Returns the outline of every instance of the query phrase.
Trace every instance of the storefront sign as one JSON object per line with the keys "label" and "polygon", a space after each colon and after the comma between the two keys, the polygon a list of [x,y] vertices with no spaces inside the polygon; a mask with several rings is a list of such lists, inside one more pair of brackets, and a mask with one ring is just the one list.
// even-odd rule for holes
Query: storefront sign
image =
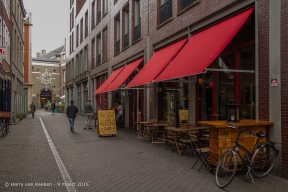
{"label": "storefront sign", "polygon": [[115,111],[113,110],[98,110],[97,115],[97,131],[98,135],[108,135],[110,134],[115,135],[117,132],[116,126]]}

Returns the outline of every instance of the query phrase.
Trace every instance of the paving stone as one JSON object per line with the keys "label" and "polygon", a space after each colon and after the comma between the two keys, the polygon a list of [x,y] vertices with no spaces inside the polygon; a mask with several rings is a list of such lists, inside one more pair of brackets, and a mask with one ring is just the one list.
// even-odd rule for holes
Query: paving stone
{"label": "paving stone", "polygon": [[[75,121],[75,133],[71,133],[69,126],[69,122],[65,113],[58,113],[54,115],[43,110],[37,110],[36,116],[33,120],[30,115],[26,118],[15,125],[11,125],[11,134],[0,139],[0,149],[1,153],[0,160],[1,164],[0,169],[0,191],[67,191],[66,187],[61,184],[65,182],[57,165],[42,127],[39,117],[41,118],[56,149],[77,191],[102,191],[133,192],[137,191],[162,192],[177,191],[181,192],[198,191],[223,191],[215,185],[215,176],[210,173],[208,169],[204,167],[198,172],[199,162],[193,170],[191,168],[197,158],[192,154],[180,156],[175,152],[173,153],[161,145],[153,145],[149,142],[142,140],[137,141],[137,132],[124,129],[119,129],[116,136],[99,137],[95,129],[89,130],[83,130],[84,126],[85,118],[78,116]],[[255,178],[255,184],[250,183],[243,175],[237,175],[233,181],[226,189],[228,191],[269,191],[286,192],[288,188],[288,181],[277,176],[270,174],[263,178]],[[12,187],[5,187],[6,181],[11,185],[11,182],[27,184],[31,182],[34,186]],[[41,183],[54,184],[51,186],[35,186],[35,183]],[[62,186],[57,186],[59,182]]]}

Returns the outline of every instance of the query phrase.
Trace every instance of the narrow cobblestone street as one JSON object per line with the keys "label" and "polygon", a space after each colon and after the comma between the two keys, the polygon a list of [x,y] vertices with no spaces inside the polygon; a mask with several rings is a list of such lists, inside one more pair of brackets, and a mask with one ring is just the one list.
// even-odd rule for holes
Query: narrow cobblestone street
{"label": "narrow cobblestone street", "polygon": [[[58,113],[54,115],[48,112],[42,110],[38,110],[33,120],[30,115],[15,125],[11,125],[10,130],[10,134],[0,138],[0,148],[1,152],[0,161],[0,191],[98,191],[121,191],[125,192],[146,191],[164,191],[162,192],[175,191],[223,191],[215,185],[215,177],[204,166],[199,173],[197,168],[191,169],[192,166],[196,159],[196,156],[184,154],[183,156],[179,156],[176,152],[173,153],[161,145],[153,145],[152,147],[150,143],[142,140],[137,141],[137,132],[124,129],[119,129],[116,136],[98,137],[95,129],[91,130],[83,130],[84,126],[84,117],[77,117],[75,123],[75,133],[71,133],[69,129],[69,122],[64,113]],[[253,184],[246,179],[245,175],[239,175],[233,181],[225,190],[228,191],[272,191],[283,192],[288,190],[288,181],[279,177],[269,174],[268,176],[260,179],[255,178],[255,183]],[[54,145],[65,168],[61,171],[58,166],[50,146]],[[44,131],[46,128],[51,140],[48,141]],[[67,170],[67,174],[62,176],[63,171]],[[44,130],[41,123],[43,120]],[[66,180],[68,176],[71,180]],[[200,166],[199,162],[196,166]]]}

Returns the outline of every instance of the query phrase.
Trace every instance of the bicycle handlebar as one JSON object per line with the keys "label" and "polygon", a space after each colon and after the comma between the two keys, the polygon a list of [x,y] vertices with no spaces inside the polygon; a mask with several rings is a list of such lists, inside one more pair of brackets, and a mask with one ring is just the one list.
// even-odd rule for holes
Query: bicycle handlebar
{"label": "bicycle handlebar", "polygon": [[229,127],[236,129],[236,128],[240,130],[241,131],[248,132],[253,135],[256,136],[257,136],[256,133],[254,133],[251,129],[247,130],[239,128],[239,127],[234,124],[230,122],[226,122],[228,121],[224,122],[229,125],[231,125]]}

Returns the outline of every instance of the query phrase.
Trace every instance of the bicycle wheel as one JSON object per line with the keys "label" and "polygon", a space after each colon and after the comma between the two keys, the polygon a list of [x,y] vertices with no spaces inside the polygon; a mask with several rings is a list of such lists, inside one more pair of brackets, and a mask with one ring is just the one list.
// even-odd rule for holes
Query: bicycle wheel
{"label": "bicycle wheel", "polygon": [[9,120],[6,120],[5,124],[6,130],[5,128],[6,134],[7,135],[8,135],[9,127],[10,123]]}
{"label": "bicycle wheel", "polygon": [[265,176],[270,172],[274,165],[276,160],[276,151],[274,147],[268,144],[265,144],[255,151],[251,160],[251,164],[250,164],[252,172],[252,174],[256,177],[260,178]]}
{"label": "bicycle wheel", "polygon": [[6,136],[5,135],[5,127],[3,123],[1,121],[0,124],[0,130],[2,134],[2,137]]}
{"label": "bicycle wheel", "polygon": [[234,177],[236,173],[237,165],[237,160],[236,156],[234,152],[230,150],[230,151],[225,152],[220,158],[218,162],[218,163],[215,174],[216,183],[219,188],[224,188],[230,184]]}

